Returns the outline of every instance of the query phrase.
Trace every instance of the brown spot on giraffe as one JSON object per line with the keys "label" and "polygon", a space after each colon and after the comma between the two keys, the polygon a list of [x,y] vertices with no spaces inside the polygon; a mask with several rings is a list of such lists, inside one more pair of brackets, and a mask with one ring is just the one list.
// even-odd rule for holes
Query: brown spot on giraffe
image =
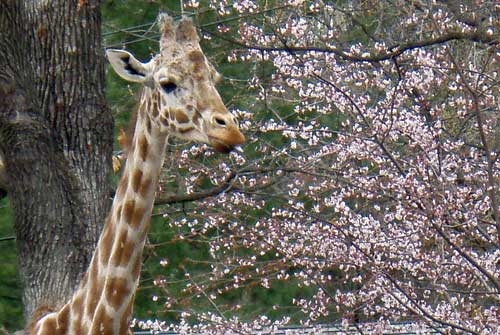
{"label": "brown spot on giraffe", "polygon": [[97,309],[93,319],[92,327],[90,333],[94,335],[99,334],[104,335],[113,334],[113,324],[114,320],[111,315],[107,314],[104,305],[100,305]]}
{"label": "brown spot on giraffe", "polygon": [[129,222],[132,227],[136,229],[139,228],[140,225],[144,216],[145,208],[140,206],[135,207],[135,208],[131,217],[131,219]]}
{"label": "brown spot on giraffe", "polygon": [[190,120],[187,114],[183,111],[179,109],[175,109],[173,112],[175,113],[175,119],[180,123],[188,123]]}
{"label": "brown spot on giraffe", "polygon": [[178,131],[180,132],[178,133],[184,134],[191,131],[195,129],[195,128],[191,126],[191,127],[184,128],[180,128]]}
{"label": "brown spot on giraffe", "polygon": [[143,178],[143,180],[139,188],[139,194],[142,198],[146,198],[148,194],[147,194],[151,188],[152,186],[152,178]]}
{"label": "brown spot on giraffe", "polygon": [[89,287],[85,302],[86,304],[86,309],[89,314],[89,318],[93,316],[93,312],[95,309],[99,300],[102,290],[102,280],[99,280],[97,275],[97,271],[91,271],[91,278],[93,278],[93,280],[89,282]]}
{"label": "brown spot on giraffe", "polygon": [[148,157],[149,144],[145,136],[141,136],[138,141],[139,156],[141,157],[142,161],[146,161],[147,155]]}
{"label": "brown spot on giraffe", "polygon": [[123,220],[128,223],[130,223],[131,222],[134,211],[135,205],[135,200],[130,200],[126,202],[123,208],[122,215]]}
{"label": "brown spot on giraffe", "polygon": [[57,334],[56,332],[56,328],[57,326],[55,317],[51,316],[45,318],[45,322],[44,322],[40,331],[41,334]]}
{"label": "brown spot on giraffe", "polygon": [[134,200],[130,200],[125,203],[122,215],[123,220],[134,228],[138,228],[140,225],[142,221],[143,215],[144,217],[145,208],[142,206],[136,206],[136,201]]}
{"label": "brown spot on giraffe", "polygon": [[141,182],[143,174],[142,170],[138,169],[134,171],[132,177],[132,189],[137,193],[141,184]]}
{"label": "brown spot on giraffe", "polygon": [[117,243],[117,247],[113,254],[111,258],[111,264],[114,266],[127,266],[133,253],[135,248],[135,244],[128,237],[128,230],[124,229],[120,231],[120,232],[116,242]]}
{"label": "brown spot on giraffe", "polygon": [[[107,264],[110,254],[114,236],[113,235],[113,234],[115,223],[108,219],[106,224],[105,225],[102,237],[101,247],[99,251],[100,255],[100,262],[101,260],[102,264]],[[96,266],[98,265],[96,264],[92,264]],[[97,273],[97,267],[95,272]],[[96,258],[97,261],[99,258]],[[92,263],[96,263],[98,262],[94,262]],[[90,274],[93,275],[95,274]]]}
{"label": "brown spot on giraffe", "polygon": [[106,301],[114,308],[116,309],[122,305],[125,299],[129,298],[129,293],[131,292],[131,288],[129,287],[127,278],[114,277],[116,278],[108,278],[104,289]]}

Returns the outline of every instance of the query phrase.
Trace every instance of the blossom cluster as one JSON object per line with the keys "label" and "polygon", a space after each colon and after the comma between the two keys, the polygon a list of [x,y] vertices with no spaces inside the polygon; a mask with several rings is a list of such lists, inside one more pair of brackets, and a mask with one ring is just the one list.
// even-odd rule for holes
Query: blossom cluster
{"label": "blossom cluster", "polygon": [[[188,304],[173,303],[183,311],[180,324],[168,326],[177,331],[213,334],[252,333],[290,322],[310,325],[319,322],[337,322],[346,327],[356,325],[366,333],[379,334],[393,322],[411,322],[422,334],[436,330],[451,334],[494,334],[500,332],[500,248],[499,194],[500,164],[498,148],[500,92],[498,44],[482,43],[480,38],[460,37],[497,31],[500,18],[491,1],[475,1],[475,7],[427,1],[401,3],[401,8],[393,8],[392,2],[381,1],[371,7],[325,4],[321,1],[289,1],[287,5],[271,10],[256,1],[246,0],[229,5],[227,1],[210,1],[210,5],[222,18],[235,17],[235,27],[227,31],[227,38],[240,42],[227,60],[249,71],[240,91],[246,92],[232,105],[250,139],[244,149],[224,159],[197,145],[177,150],[168,161],[163,188],[192,194],[228,183],[224,191],[189,205],[189,210],[165,209],[166,219],[181,239],[207,247],[206,269],[187,271],[183,291]],[[298,296],[290,296],[287,304],[274,304],[266,311],[241,319],[238,315],[245,306],[227,303],[231,292],[249,292],[253,289],[272,290],[287,284]],[[455,39],[438,39],[452,32]],[[284,315],[272,321],[267,314]],[[159,302],[170,301],[173,297],[160,297]]]}

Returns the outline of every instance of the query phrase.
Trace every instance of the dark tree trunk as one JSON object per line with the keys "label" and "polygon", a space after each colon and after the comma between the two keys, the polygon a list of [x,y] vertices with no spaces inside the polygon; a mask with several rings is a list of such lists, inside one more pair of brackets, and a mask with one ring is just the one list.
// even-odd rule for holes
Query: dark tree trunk
{"label": "dark tree trunk", "polygon": [[68,300],[89,262],[110,203],[108,179],[111,165],[113,117],[105,105],[104,86],[104,61],[100,34],[100,10],[98,1],[20,1],[0,0],[0,148],[5,164],[6,186],[15,215],[15,227],[22,282],[24,287],[23,297],[25,316],[30,317],[36,307],[44,304],[55,307]]}

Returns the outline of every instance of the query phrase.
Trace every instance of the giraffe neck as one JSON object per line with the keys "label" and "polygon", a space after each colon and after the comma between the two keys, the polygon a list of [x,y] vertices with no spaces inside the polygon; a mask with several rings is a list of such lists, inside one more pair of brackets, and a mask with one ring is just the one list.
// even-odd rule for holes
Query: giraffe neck
{"label": "giraffe neck", "polygon": [[113,203],[89,267],[76,292],[70,302],[57,312],[49,314],[37,323],[34,333],[41,335],[58,334],[89,334],[122,335],[128,333],[130,316],[142,264],[142,254],[149,225],[154,199],[165,151],[165,135],[160,133],[145,111],[148,107],[148,99],[143,95],[137,116],[137,121],[131,148]]}

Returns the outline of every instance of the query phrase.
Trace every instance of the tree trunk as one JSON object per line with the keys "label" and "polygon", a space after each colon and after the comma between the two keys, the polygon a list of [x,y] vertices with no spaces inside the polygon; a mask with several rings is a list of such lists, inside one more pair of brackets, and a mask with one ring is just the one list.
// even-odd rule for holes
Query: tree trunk
{"label": "tree trunk", "polygon": [[112,136],[113,119],[105,104],[104,87],[104,59],[101,47],[100,10],[98,1],[20,1],[0,0],[0,146],[4,159],[7,189],[15,215],[15,227],[22,283],[24,287],[23,297],[25,317],[29,318],[38,305],[57,306],[68,300],[89,262],[110,203],[108,178],[111,170]]}

